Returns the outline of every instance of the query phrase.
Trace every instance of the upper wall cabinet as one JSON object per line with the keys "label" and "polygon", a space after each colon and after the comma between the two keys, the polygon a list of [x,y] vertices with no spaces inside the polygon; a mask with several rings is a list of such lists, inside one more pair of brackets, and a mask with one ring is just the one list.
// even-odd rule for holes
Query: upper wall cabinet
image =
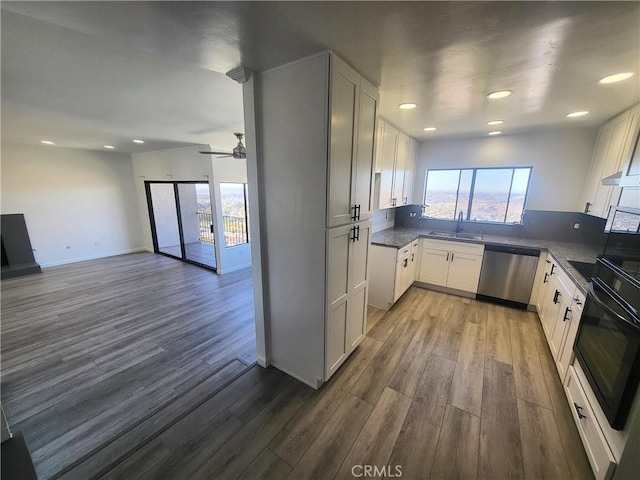
{"label": "upper wall cabinet", "polygon": [[640,115],[640,104],[631,109],[629,121],[629,128],[623,152],[623,168],[622,177],[620,183],[620,187],[636,187],[640,186],[640,123],[639,119]]}
{"label": "upper wall cabinet", "polygon": [[404,134],[383,120],[379,118],[376,158],[376,173],[380,173],[378,209],[388,208],[410,204],[412,200],[413,184],[417,152],[417,141]]}
{"label": "upper wall cabinet", "polygon": [[[614,175],[623,169],[626,160],[631,158],[633,143],[637,136],[638,106],[636,105],[617,116],[605,124],[600,128],[589,174],[585,187],[583,200],[584,212],[599,217],[606,218],[611,205],[617,205],[621,190],[618,186],[611,184],[603,186],[602,180]],[[640,166],[638,168],[639,172],[635,175],[640,178]]]}
{"label": "upper wall cabinet", "polygon": [[375,123],[379,95],[376,89],[344,62],[334,55],[332,64],[330,113],[331,117],[330,142],[328,227],[332,227],[355,221],[364,221],[371,217],[373,208],[372,199]]}

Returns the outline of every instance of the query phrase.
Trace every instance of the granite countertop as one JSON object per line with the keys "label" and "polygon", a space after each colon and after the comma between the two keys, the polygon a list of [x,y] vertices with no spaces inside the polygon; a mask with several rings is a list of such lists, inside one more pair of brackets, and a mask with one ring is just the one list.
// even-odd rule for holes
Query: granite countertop
{"label": "granite countertop", "polygon": [[503,245],[544,250],[550,253],[583,293],[587,293],[590,283],[574,268],[567,261],[572,260],[583,262],[594,263],[601,252],[600,248],[592,245],[548,240],[539,240],[515,237],[490,235],[483,235],[482,240],[462,238],[450,238],[428,234],[432,229],[402,228],[390,228],[373,234],[371,244],[396,248],[400,248],[421,237],[442,240],[489,245]]}

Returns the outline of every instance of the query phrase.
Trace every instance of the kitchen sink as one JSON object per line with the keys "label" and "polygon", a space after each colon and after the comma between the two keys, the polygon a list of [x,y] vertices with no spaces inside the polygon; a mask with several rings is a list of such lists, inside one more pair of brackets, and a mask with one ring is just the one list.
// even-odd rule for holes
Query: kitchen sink
{"label": "kitchen sink", "polygon": [[479,234],[467,233],[457,233],[455,236],[458,238],[470,239],[477,240],[481,240],[483,239],[483,235]]}
{"label": "kitchen sink", "polygon": [[429,231],[429,235],[440,237],[451,238],[460,238],[465,239],[482,240],[483,238],[482,234],[464,233],[460,233],[444,231]]}
{"label": "kitchen sink", "polygon": [[456,237],[456,233],[454,232],[440,231],[430,231],[429,234],[435,236],[452,238]]}

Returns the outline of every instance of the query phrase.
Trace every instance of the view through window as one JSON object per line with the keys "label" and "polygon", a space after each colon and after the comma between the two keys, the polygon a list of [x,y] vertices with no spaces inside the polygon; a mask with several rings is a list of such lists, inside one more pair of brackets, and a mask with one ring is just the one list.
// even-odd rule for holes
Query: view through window
{"label": "view through window", "polygon": [[248,216],[248,208],[247,183],[221,183],[220,185],[224,238],[225,238],[225,246],[228,247],[249,243]]}
{"label": "view through window", "polygon": [[424,217],[455,220],[459,212],[463,212],[463,218],[468,221],[508,223],[521,223],[526,200],[532,167],[517,167],[513,168],[484,168],[427,170],[424,201],[425,206]]}

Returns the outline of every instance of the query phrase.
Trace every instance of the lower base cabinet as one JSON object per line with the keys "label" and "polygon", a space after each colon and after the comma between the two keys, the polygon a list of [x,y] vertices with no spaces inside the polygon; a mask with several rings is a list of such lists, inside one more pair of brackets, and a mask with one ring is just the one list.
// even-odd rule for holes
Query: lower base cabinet
{"label": "lower base cabinet", "polygon": [[471,293],[477,293],[484,251],[484,245],[459,242],[423,239],[421,260],[418,280],[423,283]]}
{"label": "lower base cabinet", "polygon": [[406,291],[414,282],[418,260],[418,251],[419,241],[416,240],[398,249],[394,247],[371,245],[371,260],[369,305],[386,310],[390,309],[393,305]]}
{"label": "lower base cabinet", "polygon": [[593,409],[581,384],[575,368],[573,365],[569,367],[565,384],[565,392],[569,401],[570,407],[587,455],[595,476],[596,480],[603,480],[611,478],[616,464],[615,459],[602,432],[597,420]]}

